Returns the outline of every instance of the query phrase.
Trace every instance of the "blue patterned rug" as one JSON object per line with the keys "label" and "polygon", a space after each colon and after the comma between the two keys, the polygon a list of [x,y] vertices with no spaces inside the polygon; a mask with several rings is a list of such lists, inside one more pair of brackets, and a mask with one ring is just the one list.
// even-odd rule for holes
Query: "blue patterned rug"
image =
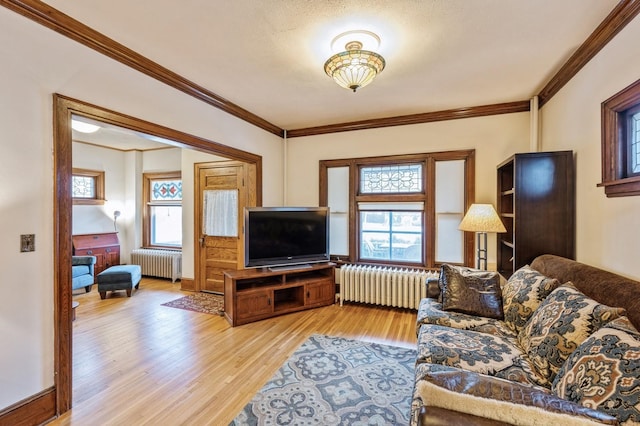
{"label": "blue patterned rug", "polygon": [[409,423],[410,409],[414,378],[415,350],[321,335],[313,335],[302,345],[295,352],[234,420],[230,425],[405,425]]}

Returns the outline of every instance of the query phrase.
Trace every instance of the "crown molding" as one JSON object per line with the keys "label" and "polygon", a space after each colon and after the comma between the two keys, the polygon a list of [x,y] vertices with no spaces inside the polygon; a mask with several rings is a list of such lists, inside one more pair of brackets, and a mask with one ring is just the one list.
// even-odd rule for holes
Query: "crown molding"
{"label": "crown molding", "polygon": [[461,108],[392,117],[358,121],[290,130],[286,134],[287,138],[291,138],[324,134],[358,130],[426,123],[440,121],[470,118],[486,116],[530,111],[530,102],[527,100],[513,102]]}
{"label": "crown molding", "polygon": [[545,86],[538,95],[540,108],[547,102],[567,83],[603,48],[630,22],[640,13],[640,0],[621,0],[610,13],[575,52]]}
{"label": "crown molding", "polygon": [[[252,113],[199,85],[162,66],[50,6],[38,0],[0,0],[1,5],[63,35],[210,105],[278,136],[284,137],[285,130]],[[544,87],[538,95],[540,108],[554,96],[587,63],[619,32],[640,13],[640,0],[621,0],[611,12]],[[529,100],[508,103],[462,108],[401,116],[342,123],[290,130],[286,132],[289,138],[339,132],[422,123],[525,111],[529,111]]]}

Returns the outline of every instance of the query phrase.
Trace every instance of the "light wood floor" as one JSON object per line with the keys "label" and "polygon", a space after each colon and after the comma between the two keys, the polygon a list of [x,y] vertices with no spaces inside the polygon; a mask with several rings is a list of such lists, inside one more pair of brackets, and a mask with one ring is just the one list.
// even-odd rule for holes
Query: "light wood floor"
{"label": "light wood floor", "polygon": [[101,301],[95,287],[91,293],[74,295],[74,300],[80,302],[73,328],[73,408],[50,425],[227,425],[291,354],[311,335],[317,333],[344,337],[411,348],[415,347],[415,311],[393,309],[352,304],[336,305],[282,316],[233,328],[221,317],[162,306],[166,302],[188,294],[179,290],[180,283],[172,284],[169,280],[145,279],[130,299],[121,291]]}

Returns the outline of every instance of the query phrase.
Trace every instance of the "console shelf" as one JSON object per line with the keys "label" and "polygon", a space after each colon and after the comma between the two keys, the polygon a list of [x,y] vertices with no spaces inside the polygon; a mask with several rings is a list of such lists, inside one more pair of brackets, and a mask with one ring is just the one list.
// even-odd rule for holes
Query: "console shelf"
{"label": "console shelf", "polygon": [[226,271],[224,277],[225,318],[233,327],[287,313],[333,304],[335,300],[335,283],[334,272],[335,264],[331,263],[313,264],[307,268],[272,271],[266,268]]}

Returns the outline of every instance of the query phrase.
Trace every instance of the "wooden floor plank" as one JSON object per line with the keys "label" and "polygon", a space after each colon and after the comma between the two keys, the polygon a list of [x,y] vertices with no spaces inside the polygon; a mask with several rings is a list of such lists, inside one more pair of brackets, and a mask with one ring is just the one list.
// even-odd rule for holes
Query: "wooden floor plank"
{"label": "wooden floor plank", "polygon": [[138,291],[129,298],[122,291],[110,295],[102,301],[96,291],[74,294],[74,300],[79,302],[73,327],[73,408],[50,425],[227,425],[294,351],[312,334],[323,334],[411,348],[415,347],[415,311],[352,304],[336,305],[291,314],[232,328],[223,317],[168,307],[161,304],[189,294],[179,290],[180,284],[173,284],[168,280],[144,278]]}

